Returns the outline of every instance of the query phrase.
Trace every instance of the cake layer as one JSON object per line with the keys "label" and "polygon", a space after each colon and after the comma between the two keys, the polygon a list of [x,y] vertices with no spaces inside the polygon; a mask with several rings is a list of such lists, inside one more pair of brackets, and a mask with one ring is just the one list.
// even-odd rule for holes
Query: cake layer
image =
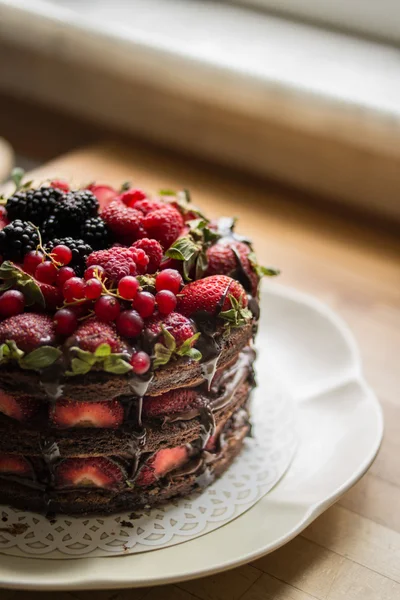
{"label": "cake layer", "polygon": [[[137,510],[161,504],[171,498],[184,495],[208,485],[228,468],[233,460],[240,452],[244,440],[250,429],[247,410],[240,408],[228,419],[216,438],[210,441],[209,449],[200,450],[192,449],[184,463],[148,485],[143,469],[138,471],[137,479],[123,489],[112,489],[96,487],[85,487],[84,483],[80,488],[43,490],[23,484],[15,477],[1,477],[0,503],[11,504],[16,507],[41,512],[49,512],[71,514],[110,514],[121,511]],[[109,470],[103,477],[111,477]]]}

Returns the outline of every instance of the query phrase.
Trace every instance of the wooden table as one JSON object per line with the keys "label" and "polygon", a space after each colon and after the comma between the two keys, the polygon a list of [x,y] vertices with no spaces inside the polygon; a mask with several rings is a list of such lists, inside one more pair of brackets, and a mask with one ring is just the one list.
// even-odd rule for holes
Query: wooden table
{"label": "wooden table", "polygon": [[282,270],[281,282],[313,294],[334,308],[350,325],[360,345],[367,379],[376,391],[384,409],[386,424],[385,438],[377,459],[363,479],[294,540],[279,550],[248,565],[214,576],[159,588],[116,591],[56,593],[34,593],[0,590],[0,600],[66,599],[165,600],[259,600],[263,599],[292,600],[391,600],[400,599],[400,342],[400,238],[394,234],[368,226],[346,216],[324,212],[323,208],[307,204],[305,198],[263,182],[249,181],[238,175],[135,146],[123,147],[109,143],[72,153],[53,162],[37,172],[38,177],[56,176],[71,177],[77,183],[95,180],[117,184],[128,179],[149,190],[188,187],[196,201],[211,216],[233,214],[239,217],[239,229],[253,237],[261,263],[279,265]]}

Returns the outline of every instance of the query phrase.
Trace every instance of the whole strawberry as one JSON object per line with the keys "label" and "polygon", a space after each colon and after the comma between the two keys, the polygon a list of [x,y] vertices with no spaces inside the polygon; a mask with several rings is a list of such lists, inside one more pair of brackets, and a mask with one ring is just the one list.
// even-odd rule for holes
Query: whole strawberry
{"label": "whole strawberry", "polygon": [[54,344],[56,339],[54,326],[52,318],[44,314],[32,313],[23,313],[11,317],[0,323],[0,343],[13,340],[18,348],[26,353],[34,350],[41,345],[50,345]]}
{"label": "whole strawberry", "polygon": [[142,212],[127,206],[118,198],[112,201],[101,211],[101,216],[115,236],[120,243],[130,244],[136,240],[146,236],[146,232],[142,223],[143,216]]}
{"label": "whole strawberry", "polygon": [[178,298],[178,311],[184,315],[189,317],[199,311],[205,311],[215,316],[224,311],[229,311],[232,307],[232,303],[230,297],[237,301],[240,308],[245,308],[248,303],[247,295],[242,285],[237,281],[225,275],[214,275],[193,282],[183,287]]}
{"label": "whole strawberry", "polygon": [[[164,336],[160,335],[162,332],[162,327],[165,329],[174,337],[177,347],[181,346],[186,340],[194,336],[196,332],[194,324],[190,319],[181,314],[176,312],[172,312],[167,317],[163,318],[158,314],[153,316],[145,322],[145,328],[156,336],[161,336],[158,338],[161,343],[165,343]],[[195,341],[194,339],[192,345],[194,345]]]}
{"label": "whole strawberry", "polygon": [[94,266],[101,266],[105,271],[105,275],[110,281],[119,282],[121,278],[130,275],[136,275],[137,271],[137,266],[135,260],[135,254],[130,248],[122,247],[114,247],[109,249],[96,251],[89,255],[86,262],[87,267]]}
{"label": "whole strawberry", "polygon": [[149,262],[147,266],[147,273],[154,273],[159,267],[162,260],[163,254],[163,250],[159,242],[154,239],[144,238],[135,242],[132,246],[133,248],[142,249],[146,253],[149,258]]}
{"label": "whole strawberry", "polygon": [[102,344],[108,344],[110,347],[112,352],[115,353],[121,352],[126,348],[117,334],[115,327],[111,324],[100,321],[97,318],[93,317],[84,322],[83,324],[78,327],[73,336],[73,345],[78,345],[83,350],[91,352],[95,352],[96,348]]}
{"label": "whole strawberry", "polygon": [[259,282],[259,278],[249,258],[251,254],[251,250],[249,246],[243,242],[232,240],[223,240],[208,248],[207,255],[208,267],[206,273],[208,275],[224,274],[240,280],[252,295],[256,297]]}
{"label": "whole strawberry", "polygon": [[99,203],[100,210],[102,210],[108,205],[111,200],[115,199],[118,194],[117,190],[110,186],[105,184],[99,184],[93,183],[86,187],[88,188],[97,199]]}
{"label": "whole strawberry", "polygon": [[149,238],[153,238],[159,241],[164,250],[168,249],[171,245],[179,236],[184,224],[182,216],[178,210],[171,206],[166,204],[163,208],[158,209],[149,213],[143,217],[141,222]]}

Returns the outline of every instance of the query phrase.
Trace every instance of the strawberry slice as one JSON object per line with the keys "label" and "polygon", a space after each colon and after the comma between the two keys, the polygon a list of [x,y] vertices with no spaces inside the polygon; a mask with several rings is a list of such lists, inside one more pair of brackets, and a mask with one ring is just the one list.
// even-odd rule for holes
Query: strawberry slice
{"label": "strawberry slice", "polygon": [[87,187],[94,195],[97,199],[99,203],[100,209],[101,210],[113,199],[119,194],[112,186],[99,184],[92,184]]}
{"label": "strawberry slice", "polygon": [[150,418],[161,418],[169,414],[180,413],[194,408],[200,404],[198,393],[191,389],[175,389],[155,397],[145,397],[143,404],[143,416]]}
{"label": "strawberry slice", "polygon": [[176,469],[183,465],[188,459],[188,450],[186,446],[180,446],[170,449],[166,449],[160,450],[148,460],[142,468],[136,481],[137,485],[144,487],[148,486],[171,471]]}
{"label": "strawberry slice", "polygon": [[110,489],[117,487],[124,483],[126,475],[118,464],[112,460],[104,457],[92,457],[88,458],[78,458],[66,459],[61,462],[56,471],[56,484],[59,488],[76,487],[97,487]]}
{"label": "strawberry slice", "polygon": [[22,456],[13,455],[7,454],[0,454],[0,473],[4,473],[22,476],[32,476],[32,468],[30,463]]}
{"label": "strawberry slice", "polygon": [[58,428],[81,427],[108,428],[116,428],[122,424],[124,417],[124,410],[122,404],[117,400],[102,402],[81,402],[64,399],[56,402],[50,418],[53,425]]}
{"label": "strawberry slice", "polygon": [[27,397],[16,398],[0,390],[0,412],[10,417],[19,421],[26,421],[38,411],[40,403]]}

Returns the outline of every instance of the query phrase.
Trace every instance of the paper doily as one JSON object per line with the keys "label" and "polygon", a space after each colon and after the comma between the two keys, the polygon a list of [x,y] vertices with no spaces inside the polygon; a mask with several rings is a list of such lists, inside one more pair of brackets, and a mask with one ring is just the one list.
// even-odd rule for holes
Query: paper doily
{"label": "paper doily", "polygon": [[0,552],[16,556],[30,556],[59,559],[81,557],[110,556],[119,554],[136,553],[169,546],[203,535],[220,527],[246,511],[271,489],[285,473],[293,458],[297,444],[295,410],[291,399],[278,382],[269,377],[267,383],[256,389],[252,403],[253,438],[247,439],[242,452],[229,469],[216,481],[203,491],[168,503],[160,508],[154,508],[141,514],[138,518],[130,519],[128,513],[103,517],[61,517],[51,521],[38,514],[15,510],[6,506],[0,506]]}

